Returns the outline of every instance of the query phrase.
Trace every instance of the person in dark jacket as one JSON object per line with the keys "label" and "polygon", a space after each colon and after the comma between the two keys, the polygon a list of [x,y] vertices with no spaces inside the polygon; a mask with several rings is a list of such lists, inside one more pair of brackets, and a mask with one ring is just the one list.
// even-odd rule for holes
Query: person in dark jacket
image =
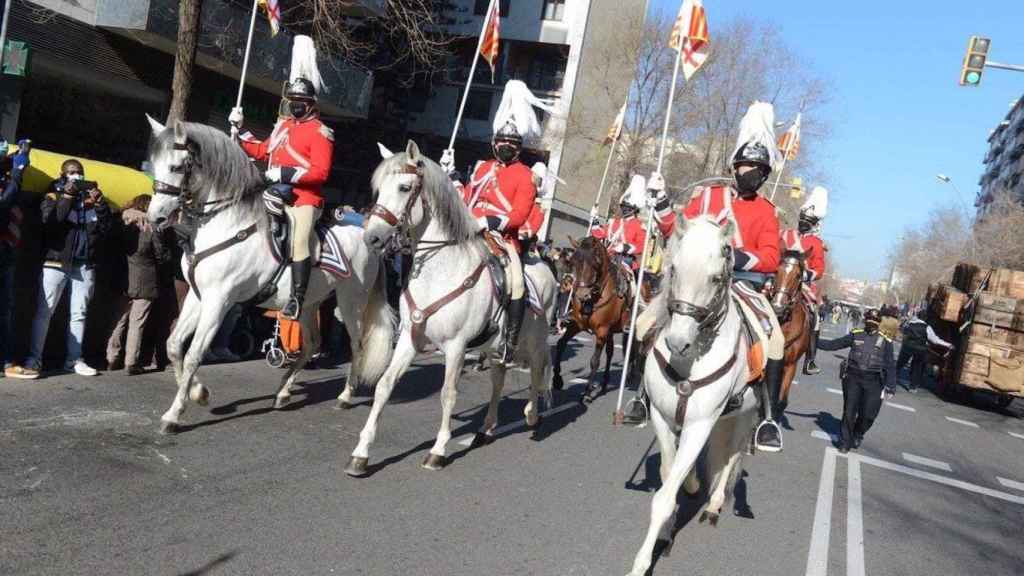
{"label": "person in dark jacket", "polygon": [[29,164],[29,151],[30,143],[26,140],[20,141],[17,153],[8,155],[8,144],[0,139],[0,365],[6,368],[6,364],[10,357],[13,339],[12,323],[14,296],[14,279],[17,251],[20,241],[20,228],[22,214],[18,205],[23,171]]}
{"label": "person in dark jacket", "polygon": [[903,340],[896,365],[897,371],[902,370],[909,361],[910,365],[910,380],[907,388],[908,392],[915,392],[924,385],[927,373],[928,356],[929,352],[928,345],[932,344],[948,350],[953,348],[953,345],[939,337],[926,322],[926,310],[918,310],[917,315],[906,322],[901,329],[903,336]]}
{"label": "person in dark jacket", "polygon": [[114,370],[123,366],[129,375],[141,374],[143,370],[139,362],[144,330],[159,294],[158,270],[160,265],[170,259],[170,251],[164,246],[163,235],[153,230],[146,217],[151,197],[146,193],[133,199],[121,214],[124,225],[123,245],[127,257],[128,267],[127,303],[108,341],[106,354],[109,369]]}
{"label": "person in dark jacket", "polygon": [[45,252],[37,308],[33,323],[29,355],[22,365],[13,365],[5,371],[8,377],[31,379],[38,378],[45,343],[51,317],[67,284],[71,284],[70,307],[70,320],[67,335],[65,368],[83,376],[95,376],[98,372],[82,360],[81,353],[87,310],[94,288],[94,267],[102,238],[111,230],[111,210],[97,184],[86,181],[84,167],[78,160],[68,159],[62,165],[60,178],[52,183],[41,204],[42,240]]}
{"label": "person in dark jacket", "polygon": [[844,405],[839,446],[839,452],[844,453],[860,447],[863,437],[872,425],[880,410],[883,393],[891,396],[896,379],[893,342],[879,330],[881,315],[877,309],[869,309],[864,314],[864,330],[857,329],[840,338],[829,340],[818,340],[818,349],[832,351],[850,348],[842,376]]}

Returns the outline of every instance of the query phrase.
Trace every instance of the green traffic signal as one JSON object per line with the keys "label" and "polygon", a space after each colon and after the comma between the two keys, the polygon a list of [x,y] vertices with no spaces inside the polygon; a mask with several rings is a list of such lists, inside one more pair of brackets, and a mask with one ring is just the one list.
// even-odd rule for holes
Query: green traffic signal
{"label": "green traffic signal", "polygon": [[982,76],[977,72],[971,71],[966,74],[965,80],[969,84],[978,84]]}

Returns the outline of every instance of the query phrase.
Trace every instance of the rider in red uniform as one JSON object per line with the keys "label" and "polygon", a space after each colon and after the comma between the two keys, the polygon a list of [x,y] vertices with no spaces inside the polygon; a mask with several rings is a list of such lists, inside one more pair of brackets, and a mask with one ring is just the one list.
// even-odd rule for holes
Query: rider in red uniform
{"label": "rider in red uniform", "polygon": [[[779,222],[773,204],[757,193],[772,172],[774,135],[770,134],[766,138],[742,140],[733,157],[735,186],[715,186],[697,189],[683,212],[688,219],[707,214],[720,223],[730,220],[735,224],[733,280],[747,283],[760,290],[769,276],[775,272],[780,261],[780,239]],[[761,404],[763,419],[756,432],[756,445],[761,450],[771,452],[782,451],[782,432],[772,417],[779,400],[782,379],[784,342],[778,322],[773,315],[765,351],[767,358]],[[666,238],[673,232],[675,218],[664,190],[664,180],[660,174],[654,173],[649,180],[649,190],[653,194],[659,229]],[[771,130],[773,114],[765,124]]]}
{"label": "rider in red uniform", "polygon": [[[319,117],[316,89],[312,81],[299,76],[287,85],[285,93],[289,116],[280,118],[268,140],[258,140],[248,131],[240,136],[240,144],[247,154],[256,160],[268,162],[267,179],[277,184],[273,188],[287,205],[285,211],[291,223],[291,254],[292,294],[282,313],[288,318],[297,319],[302,308],[312,266],[311,247],[315,225],[323,208],[322,186],[327,180],[332,162],[334,139],[333,131],[322,123]],[[234,126],[240,127],[242,122],[241,108],[235,108],[229,119]]]}
{"label": "rider in red uniform", "polygon": [[644,201],[646,182],[642,176],[634,175],[628,188],[620,199],[619,208],[620,216],[611,218],[607,225],[597,226],[592,230],[591,235],[598,239],[605,240],[610,254],[620,258],[634,273],[639,267],[639,255],[642,253],[646,237],[643,221],[637,216]]}
{"label": "rider in red uniform", "polygon": [[806,354],[803,370],[805,374],[812,375],[821,372],[814,361],[820,329],[817,307],[821,304],[821,296],[816,282],[825,276],[826,268],[826,260],[825,255],[827,248],[819,235],[821,221],[826,214],[828,193],[824,187],[814,187],[807,201],[800,210],[798,228],[785,230],[782,234],[782,241],[785,250],[798,252],[804,255],[805,269],[804,283],[808,290],[811,301],[814,326],[811,336],[811,344]]}

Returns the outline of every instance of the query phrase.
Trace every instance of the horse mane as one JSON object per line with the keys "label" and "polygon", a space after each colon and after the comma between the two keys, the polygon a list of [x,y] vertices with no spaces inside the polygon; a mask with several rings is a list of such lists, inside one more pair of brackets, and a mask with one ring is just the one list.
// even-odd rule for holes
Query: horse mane
{"label": "horse mane", "polygon": [[781,256],[783,260],[788,259],[794,259],[802,263],[804,262],[805,257],[805,253],[795,250],[788,250],[788,249],[783,252]]}
{"label": "horse mane", "polygon": [[[262,176],[258,168],[248,157],[239,145],[226,134],[210,126],[197,123],[183,122],[187,138],[187,144],[192,152],[198,169],[193,171],[191,184],[196,194],[196,200],[204,201],[211,190],[217,190],[235,202],[258,199],[263,188]],[[174,143],[174,129],[167,128],[155,137],[150,151],[170,151]]]}
{"label": "horse mane", "polygon": [[[465,205],[462,198],[455,189],[450,179],[436,162],[420,154],[418,161],[421,168],[421,177],[422,193],[427,202],[432,216],[449,238],[459,243],[467,242],[478,237],[479,225]],[[383,160],[374,171],[370,181],[375,197],[385,177],[403,172],[407,164],[408,154],[403,151]]]}

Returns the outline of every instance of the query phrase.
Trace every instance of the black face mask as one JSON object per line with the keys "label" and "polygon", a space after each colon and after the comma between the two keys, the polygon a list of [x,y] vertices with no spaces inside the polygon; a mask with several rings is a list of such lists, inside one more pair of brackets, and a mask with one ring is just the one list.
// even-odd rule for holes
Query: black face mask
{"label": "black face mask", "polygon": [[809,232],[813,229],[813,225],[809,222],[805,220],[800,220],[798,223],[798,229],[801,234],[805,234]]}
{"label": "black face mask", "polygon": [[742,174],[737,173],[735,177],[737,189],[741,197],[748,198],[754,196],[768,178],[769,174],[763,167],[757,167]]}
{"label": "black face mask", "polygon": [[301,119],[308,115],[310,108],[309,104],[307,102],[299,101],[289,101],[288,106],[291,116],[297,119]]}
{"label": "black face mask", "polygon": [[509,164],[518,158],[520,151],[518,147],[507,143],[501,143],[494,146],[494,153],[496,158],[504,164]]}

